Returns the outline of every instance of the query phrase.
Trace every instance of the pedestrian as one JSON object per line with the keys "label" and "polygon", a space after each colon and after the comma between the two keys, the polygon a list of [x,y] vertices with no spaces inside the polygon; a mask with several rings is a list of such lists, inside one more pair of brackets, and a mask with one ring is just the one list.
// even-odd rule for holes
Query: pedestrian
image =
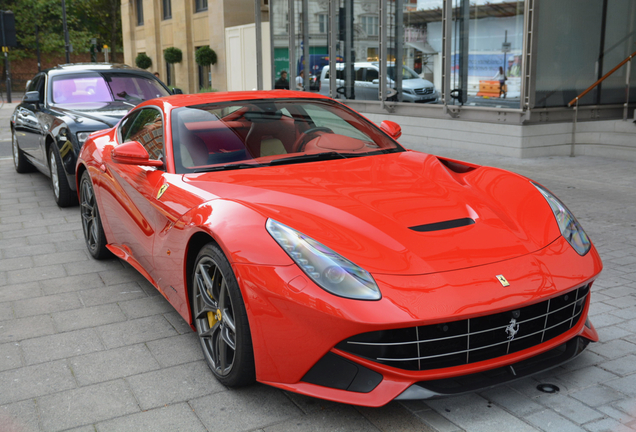
{"label": "pedestrian", "polygon": [[289,89],[289,82],[287,78],[287,73],[284,69],[280,74],[280,78],[275,82],[275,89]]}
{"label": "pedestrian", "polygon": [[304,89],[304,70],[301,70],[299,74],[296,78],[296,90],[303,91]]}
{"label": "pedestrian", "polygon": [[500,85],[499,90],[499,96],[501,99],[502,93],[504,99],[506,96],[506,92],[505,83],[507,78],[506,77],[503,69],[500,65],[498,73],[493,77],[493,80],[498,80]]}

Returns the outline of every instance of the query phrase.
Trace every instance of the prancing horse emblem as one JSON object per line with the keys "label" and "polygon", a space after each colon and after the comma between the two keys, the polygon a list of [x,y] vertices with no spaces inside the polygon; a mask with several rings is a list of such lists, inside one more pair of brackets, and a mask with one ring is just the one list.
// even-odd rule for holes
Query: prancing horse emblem
{"label": "prancing horse emblem", "polygon": [[516,319],[512,318],[510,322],[506,328],[505,327],[505,331],[508,335],[508,340],[512,341],[519,330],[519,323],[517,323]]}
{"label": "prancing horse emblem", "polygon": [[157,195],[156,199],[159,200],[168,187],[170,185],[168,184],[163,184],[160,188]]}

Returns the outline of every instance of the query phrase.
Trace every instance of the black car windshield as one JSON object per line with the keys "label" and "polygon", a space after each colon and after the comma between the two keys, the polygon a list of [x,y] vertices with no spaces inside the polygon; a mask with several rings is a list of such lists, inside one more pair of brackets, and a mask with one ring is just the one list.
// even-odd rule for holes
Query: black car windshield
{"label": "black car windshield", "polygon": [[55,76],[51,80],[51,97],[52,103],[60,105],[94,102],[126,101],[134,105],[146,100],[169,95],[168,91],[158,82],[154,78],[128,73],[101,73],[92,72],[88,73]]}
{"label": "black car windshield", "polygon": [[400,151],[404,149],[374,125],[346,107],[329,100],[287,99],[267,99],[218,103],[178,108],[172,111],[172,140],[176,171],[181,173],[250,168],[268,165],[295,164],[330,159],[341,159]]}

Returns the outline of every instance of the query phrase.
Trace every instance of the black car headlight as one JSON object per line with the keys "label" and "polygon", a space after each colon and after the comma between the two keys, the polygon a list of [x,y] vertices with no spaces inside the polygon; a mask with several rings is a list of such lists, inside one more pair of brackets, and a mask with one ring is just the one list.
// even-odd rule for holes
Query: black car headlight
{"label": "black car headlight", "polygon": [[337,296],[359,300],[381,300],[381,293],[376,283],[370,273],[313,239],[291,228],[272,219],[267,219],[266,229],[291,258],[305,273],[311,280],[323,289]]}
{"label": "black car headlight", "polygon": [[579,255],[584,256],[591,249],[591,243],[587,235],[579,223],[574,216],[564,204],[549,191],[536,183],[532,183],[546,199],[554,214],[559,227],[562,234]]}

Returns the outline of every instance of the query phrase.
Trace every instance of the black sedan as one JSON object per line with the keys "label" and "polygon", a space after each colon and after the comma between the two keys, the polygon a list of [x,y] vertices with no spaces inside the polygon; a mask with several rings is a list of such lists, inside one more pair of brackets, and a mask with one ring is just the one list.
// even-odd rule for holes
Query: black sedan
{"label": "black sedan", "polygon": [[12,134],[12,149],[15,168],[18,173],[28,172],[35,168],[51,178],[53,190],[57,204],[61,207],[73,205],[77,202],[75,175],[76,158],[83,144],[92,132],[112,127],[134,107],[142,101],[171,94],[170,90],[151,73],[124,65],[92,64],[63,65],[38,73],[27,85],[25,96],[12,115],[10,122]]}

